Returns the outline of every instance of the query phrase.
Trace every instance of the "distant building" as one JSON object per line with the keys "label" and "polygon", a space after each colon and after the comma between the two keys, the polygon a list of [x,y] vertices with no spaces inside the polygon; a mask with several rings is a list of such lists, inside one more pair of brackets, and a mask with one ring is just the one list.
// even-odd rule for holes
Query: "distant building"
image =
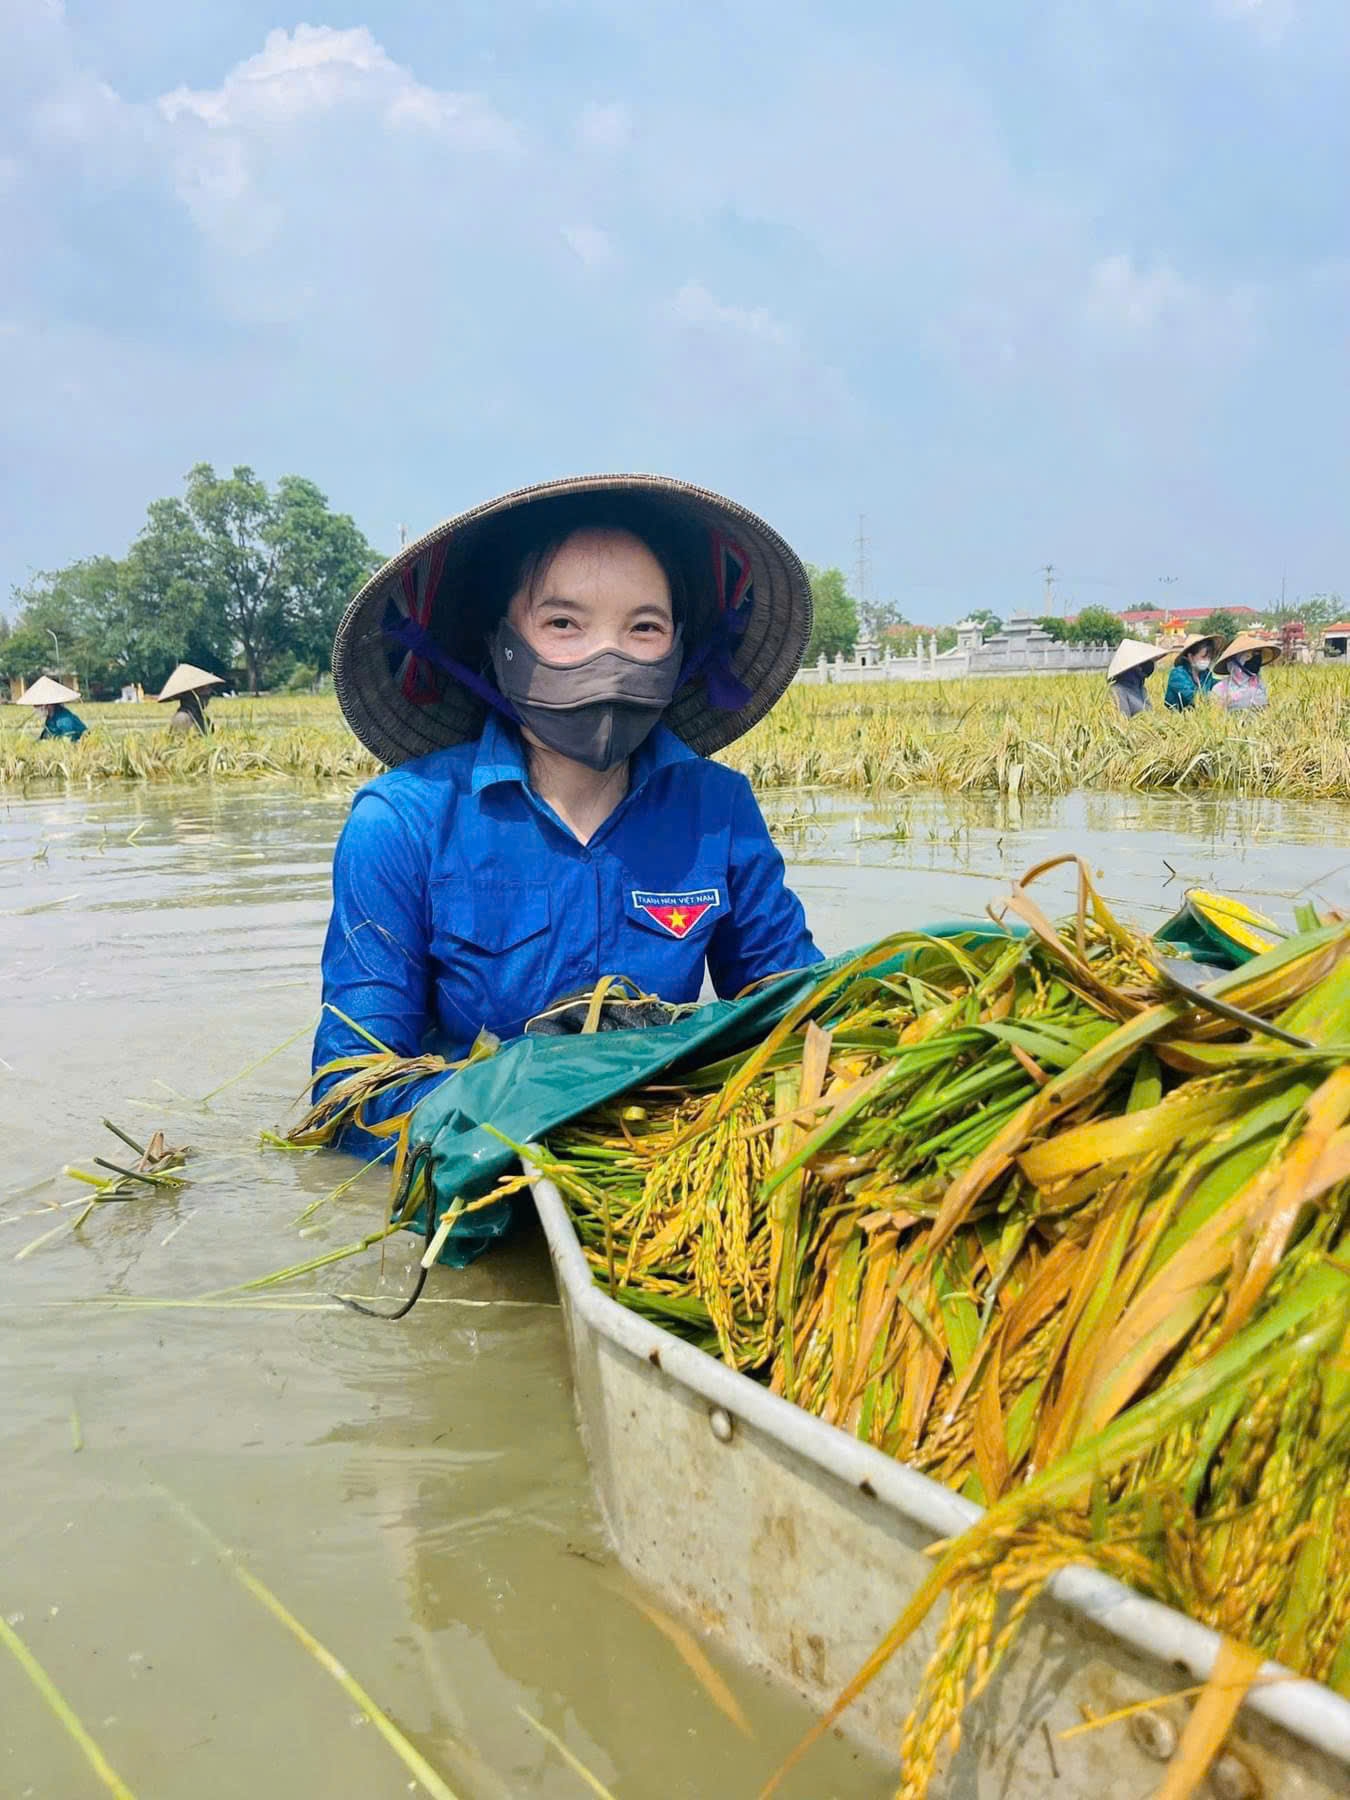
{"label": "distant building", "polygon": [[1325,657],[1343,660],[1350,656],[1350,620],[1335,623],[1324,628],[1321,635],[1322,652]]}
{"label": "distant building", "polygon": [[1215,612],[1221,610],[1240,620],[1256,619],[1255,609],[1241,605],[1223,605],[1191,608],[1164,609],[1152,608],[1125,610],[1118,615],[1130,636],[1151,640],[1160,637],[1174,637],[1179,640],[1194,631],[1195,626]]}

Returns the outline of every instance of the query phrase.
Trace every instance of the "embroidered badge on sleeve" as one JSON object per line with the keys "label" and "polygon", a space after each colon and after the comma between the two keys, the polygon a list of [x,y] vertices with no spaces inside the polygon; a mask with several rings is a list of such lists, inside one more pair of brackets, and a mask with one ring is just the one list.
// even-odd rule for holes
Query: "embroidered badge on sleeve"
{"label": "embroidered badge on sleeve", "polygon": [[632,905],[638,910],[646,914],[673,937],[683,940],[706,913],[721,906],[720,890],[708,889],[675,894],[632,891]]}

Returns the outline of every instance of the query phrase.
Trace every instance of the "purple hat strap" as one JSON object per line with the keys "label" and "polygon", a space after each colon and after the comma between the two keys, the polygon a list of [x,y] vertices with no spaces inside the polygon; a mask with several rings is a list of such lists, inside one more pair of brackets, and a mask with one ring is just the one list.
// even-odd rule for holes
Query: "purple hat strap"
{"label": "purple hat strap", "polygon": [[385,638],[410,652],[414,656],[452,678],[487,706],[513,722],[520,722],[516,710],[491,681],[445,651],[426,628],[405,615],[400,617],[394,625],[385,627]]}
{"label": "purple hat strap", "polygon": [[754,604],[753,573],[749,557],[742,547],[718,530],[709,532],[718,612],[707,638],[685,659],[680,685],[681,690],[702,673],[709,703],[720,711],[739,711],[751,702],[752,693],[736,674],[733,659],[746,630]]}

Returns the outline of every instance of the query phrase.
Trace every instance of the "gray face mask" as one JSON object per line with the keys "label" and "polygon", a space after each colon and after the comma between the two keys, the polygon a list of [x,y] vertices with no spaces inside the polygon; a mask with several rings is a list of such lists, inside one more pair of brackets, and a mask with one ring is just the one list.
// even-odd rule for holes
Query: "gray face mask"
{"label": "gray face mask", "polygon": [[677,627],[671,650],[655,661],[645,661],[616,650],[602,650],[572,665],[544,660],[502,619],[488,642],[497,687],[535,737],[548,748],[597,771],[606,771],[627,760],[649,734],[674,697],[682,666],[682,633]]}

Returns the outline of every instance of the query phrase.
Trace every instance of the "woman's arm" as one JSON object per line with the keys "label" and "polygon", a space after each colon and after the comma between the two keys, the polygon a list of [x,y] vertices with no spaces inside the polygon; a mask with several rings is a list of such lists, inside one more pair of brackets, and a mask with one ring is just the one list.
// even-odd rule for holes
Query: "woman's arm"
{"label": "woman's arm", "polygon": [[[377,791],[358,795],[334,853],[333,902],[322,958],[324,1009],[314,1038],[313,1067],[316,1071],[335,1059],[372,1053],[377,1044],[407,1058],[420,1054],[431,1016],[432,990],[429,948],[428,884],[425,851],[393,805]],[[445,1078],[439,1074],[388,1092],[366,1106],[365,1117],[374,1123],[403,1112]],[[389,1143],[351,1126],[342,1134],[341,1147],[370,1158]],[[314,1083],[315,1100],[343,1076],[335,1073]]]}
{"label": "woman's arm", "polygon": [[786,885],[783,859],[774,844],[748,781],[738,775],[732,815],[728,883],[728,913],[717,926],[709,944],[708,969],[719,997],[731,997],[758,979],[815,964],[823,958],[808,930],[801,902]]}

